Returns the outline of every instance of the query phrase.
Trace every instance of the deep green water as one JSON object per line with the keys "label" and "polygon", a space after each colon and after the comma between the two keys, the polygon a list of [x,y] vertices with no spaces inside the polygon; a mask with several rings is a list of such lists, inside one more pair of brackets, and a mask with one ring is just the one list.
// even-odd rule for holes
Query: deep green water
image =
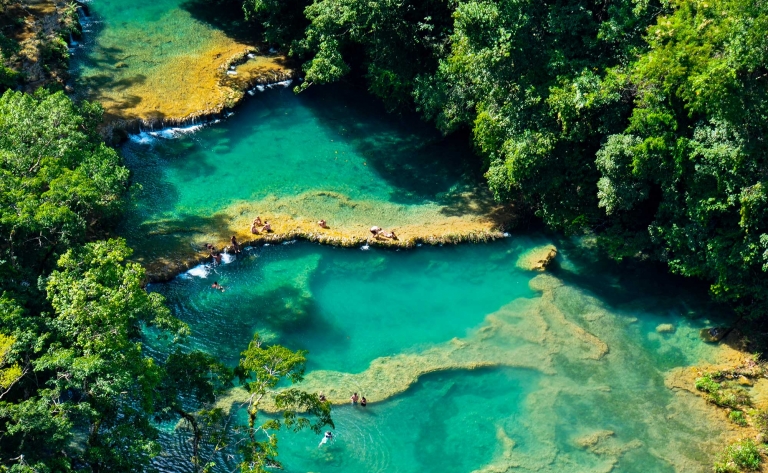
{"label": "deep green water", "polygon": [[[652,269],[617,268],[561,241],[560,263],[548,280],[563,283],[551,293],[557,310],[541,304],[542,294],[528,286],[536,274],[515,268],[516,259],[524,250],[549,241],[542,237],[516,236],[497,243],[399,251],[341,249],[301,243],[254,248],[249,255],[214,269],[199,267],[170,282],[149,287],[165,295],[175,314],[192,326],[190,345],[208,351],[233,364],[255,330],[291,348],[310,350],[310,372],[321,370],[360,373],[375,359],[404,353],[419,354],[457,338],[475,341],[477,333],[488,334],[486,317],[502,309],[521,317],[519,329],[506,332],[503,338],[481,345],[483,350],[505,352],[516,347],[524,348],[509,365],[473,370],[456,369],[424,375],[409,389],[365,409],[340,406],[334,409],[337,439],[332,445],[318,449],[319,438],[311,433],[283,434],[281,457],[289,472],[470,472],[490,464],[519,465],[521,471],[606,471],[609,464],[624,472],[706,471],[709,464],[708,440],[715,442],[721,425],[705,420],[703,401],[688,393],[675,393],[663,384],[667,370],[713,359],[716,349],[699,341],[697,333],[712,317],[704,294]],[[158,463],[168,471],[187,471],[184,463],[189,454],[185,435],[166,432],[165,441],[173,453]],[[585,357],[574,327],[583,328],[606,344],[609,352],[598,360]],[[526,324],[538,311],[562,313],[566,319],[547,318],[548,326]],[[603,430],[615,433],[589,447],[583,438]],[[655,328],[662,323],[674,324],[675,333],[658,333]],[[226,287],[224,294],[209,288],[214,279]],[[553,338],[530,342],[544,333],[556,334]],[[515,447],[504,452],[511,439]]]}

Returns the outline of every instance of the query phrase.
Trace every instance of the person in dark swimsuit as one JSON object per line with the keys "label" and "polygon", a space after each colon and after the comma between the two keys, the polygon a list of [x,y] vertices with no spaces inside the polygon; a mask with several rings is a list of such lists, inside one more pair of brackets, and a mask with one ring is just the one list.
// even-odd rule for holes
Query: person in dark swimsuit
{"label": "person in dark swimsuit", "polygon": [[235,253],[240,253],[240,249],[239,245],[235,236],[233,235],[230,240],[231,242],[232,248]]}
{"label": "person in dark swimsuit", "polygon": [[363,407],[367,406],[367,400],[364,396],[361,398],[360,405]]}

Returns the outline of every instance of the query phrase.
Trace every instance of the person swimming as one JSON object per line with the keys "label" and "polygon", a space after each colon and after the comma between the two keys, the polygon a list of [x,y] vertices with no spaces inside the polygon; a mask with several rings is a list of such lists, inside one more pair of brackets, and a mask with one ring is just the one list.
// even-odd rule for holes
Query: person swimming
{"label": "person swimming", "polygon": [[211,286],[214,289],[223,292],[225,291],[225,288],[218,283],[216,280]]}
{"label": "person swimming", "polygon": [[332,440],[333,440],[333,435],[331,431],[326,431],[318,446],[318,448]]}
{"label": "person swimming", "polygon": [[351,403],[354,405],[356,405],[358,403],[359,399],[358,393],[356,392],[354,392],[350,399]]}
{"label": "person swimming", "polygon": [[363,396],[361,399],[360,404],[362,407],[366,407],[367,405],[367,399]]}

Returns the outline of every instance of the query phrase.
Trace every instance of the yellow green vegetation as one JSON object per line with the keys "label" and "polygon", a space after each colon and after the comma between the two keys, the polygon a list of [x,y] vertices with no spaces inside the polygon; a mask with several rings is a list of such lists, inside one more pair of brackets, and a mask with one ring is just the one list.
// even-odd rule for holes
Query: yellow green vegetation
{"label": "yellow green vegetation", "polygon": [[7,356],[16,340],[14,337],[0,334],[0,387],[3,391],[7,390],[23,375],[22,370],[18,362],[14,362],[8,365],[7,360]]}

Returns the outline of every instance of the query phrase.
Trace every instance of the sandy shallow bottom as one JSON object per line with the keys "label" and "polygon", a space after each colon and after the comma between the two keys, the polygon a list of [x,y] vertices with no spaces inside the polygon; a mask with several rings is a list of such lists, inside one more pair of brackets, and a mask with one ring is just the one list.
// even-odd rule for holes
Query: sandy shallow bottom
{"label": "sandy shallow bottom", "polygon": [[[246,89],[260,82],[273,82],[288,79],[292,74],[283,57],[254,55],[249,60],[247,53],[258,53],[248,35],[236,34],[204,20],[205,4],[172,0],[161,0],[147,4],[123,1],[94,0],[88,3],[91,16],[85,19],[84,40],[75,47],[73,59],[74,86],[78,97],[100,102],[105,107],[105,121],[112,126],[123,126],[138,122],[146,126],[186,122],[219,113],[226,107],[232,107],[243,98]],[[244,63],[228,73],[230,62]]]}

